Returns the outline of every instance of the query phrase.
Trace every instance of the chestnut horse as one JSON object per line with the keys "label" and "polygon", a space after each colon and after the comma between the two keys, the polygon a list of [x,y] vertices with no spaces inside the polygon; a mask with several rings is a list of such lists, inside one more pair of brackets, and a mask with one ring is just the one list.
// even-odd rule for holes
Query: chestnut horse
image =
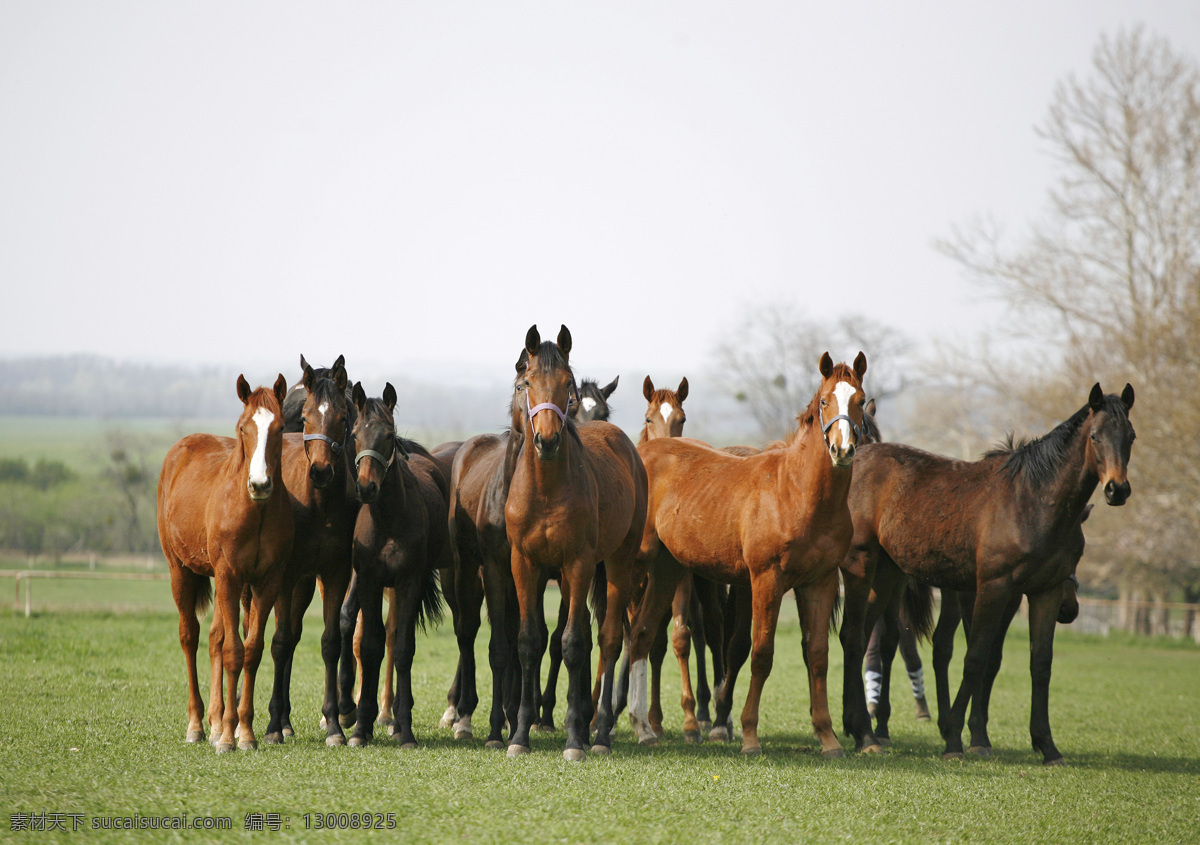
{"label": "chestnut horse", "polygon": [[[536,716],[539,651],[538,609],[548,572],[559,569],[569,614],[562,640],[563,660],[568,676],[565,759],[582,760],[586,755],[592,706],[589,686],[591,635],[587,597],[598,561],[605,561],[608,608],[624,608],[630,599],[646,507],[646,474],[634,445],[618,427],[598,421],[577,427],[566,411],[576,383],[569,364],[572,337],[564,324],[555,342],[542,342],[536,326],[530,327],[516,369],[515,389],[521,396],[515,421],[525,437],[512,475],[505,507],[505,526],[511,549],[511,564],[520,613],[518,648],[521,666],[521,695],[516,728],[510,739],[508,753],[515,756],[529,751],[529,731]],[[613,680],[622,643],[622,613],[606,613],[600,632],[601,660],[605,668],[592,752],[607,753],[611,745]]]}
{"label": "chestnut horse", "polygon": [[[324,628],[320,644],[325,670],[325,692],[322,711],[328,746],[344,745],[346,740],[336,717],[338,705],[337,676],[341,649],[340,608],[350,580],[352,539],[358,506],[354,493],[347,439],[354,423],[353,405],[346,399],[348,377],[341,356],[329,370],[314,370],[302,357],[302,388],[294,387],[285,400],[285,428],[298,424],[299,432],[285,433],[283,453],[283,477],[292,505],[295,528],[295,540],[275,606],[276,632],[271,648],[275,672],[266,742],[279,743],[292,734],[290,688],[293,657],[303,630],[303,616],[313,598],[318,578],[321,583]],[[293,423],[288,417],[289,403],[295,404],[293,397],[303,398]]]}
{"label": "chestnut horse", "polygon": [[841,633],[845,656],[844,718],[858,745],[875,742],[866,708],[861,672],[865,634],[908,574],[920,583],[976,593],[961,685],[951,708],[938,712],[938,726],[946,743],[944,758],[962,757],[962,729],[970,703],[971,751],[990,753],[987,723],[992,670],[1005,629],[1022,595],[1028,596],[1032,680],[1031,739],[1047,766],[1064,761],[1052,738],[1048,714],[1048,695],[1055,623],[1063,602],[1063,588],[1082,549],[1081,522],[1088,500],[1099,484],[1109,505],[1123,505],[1131,491],[1126,474],[1135,433],[1128,417],[1135,391],[1128,383],[1120,396],[1105,395],[1096,383],[1082,409],[1038,440],[997,449],[975,462],[957,461],[898,444],[880,443],[862,448],[850,498],[855,537],[846,568],[845,619]]}
{"label": "chestnut horse", "polygon": [[[640,741],[653,741],[645,704],[646,660],[654,634],[679,581],[688,569],[713,580],[750,586],[752,636],[751,683],[742,715],[743,753],[760,753],[758,734],[759,699],[773,662],[774,637],[783,595],[797,586],[804,588],[812,721],[825,756],[841,756],[842,750],[832,728],[826,685],[829,625],[838,593],[838,567],[848,549],[853,529],[846,501],[863,417],[862,379],[868,363],[860,351],[852,367],[833,363],[827,352],[818,363],[822,382],[786,446],[742,458],[689,438],[661,438],[639,446],[650,480],[650,505],[640,554],[649,564],[649,581],[632,629],[630,709]],[[731,664],[717,701],[717,725],[728,723],[735,677]]]}
{"label": "chestnut horse", "polygon": [[[233,438],[198,433],[183,438],[168,450],[160,475],[157,500],[158,534],[170,569],[173,595],[180,614],[179,634],[186,661],[189,686],[187,742],[203,742],[203,704],[198,687],[196,665],[199,625],[197,614],[213,596],[209,578],[216,580],[216,600],[209,636],[212,681],[209,715],[213,741],[218,752],[233,751],[235,735],[242,750],[258,747],[252,728],[254,683],[263,648],[263,633],[293,542],[293,517],[282,475],[282,404],[287,387],[281,374],[273,387],[251,390],[243,375],[237,379],[237,394],[244,406]],[[252,592],[245,643],[239,633],[239,602],[247,585]],[[239,707],[238,682],[245,669]],[[222,691],[222,670],[227,690]]]}
{"label": "chestnut horse", "polygon": [[[358,416],[353,429],[359,509],[353,537],[354,576],[342,613],[344,639],[361,608],[363,629],[361,642],[362,682],[351,746],[361,746],[373,739],[374,723],[379,711],[378,686],[386,635],[382,606],[385,588],[393,587],[396,617],[394,666],[398,679],[393,707],[395,737],[403,749],[417,746],[412,730],[413,699],[411,677],[418,622],[439,621],[442,610],[437,570],[445,564],[447,512],[447,482],[433,456],[417,443],[396,437],[393,412],[398,398],[391,383],[386,385],[381,399],[368,399],[360,382],[351,391]],[[354,709],[348,694],[353,685],[354,664],[343,643],[343,660],[339,671],[340,709],[344,714]]]}

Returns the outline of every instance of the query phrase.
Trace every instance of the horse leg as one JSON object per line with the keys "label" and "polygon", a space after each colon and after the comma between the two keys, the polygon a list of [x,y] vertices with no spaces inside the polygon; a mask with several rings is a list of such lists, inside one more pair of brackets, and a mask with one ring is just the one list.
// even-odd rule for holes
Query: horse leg
{"label": "horse leg", "polygon": [[[834,731],[829,707],[827,683],[829,640],[832,613],[838,598],[839,584],[838,572],[835,567],[823,583],[806,586],[803,592],[805,603],[804,619],[810,646],[809,654],[810,660],[809,672],[811,715],[815,734],[822,746],[822,755],[827,758],[841,757],[844,753]],[[775,612],[777,617],[778,607],[777,601]]]}
{"label": "horse leg", "polygon": [[341,653],[339,658],[338,681],[338,720],[342,729],[348,728],[356,723],[357,719],[356,695],[354,689],[356,682],[356,658],[354,652],[354,642],[360,609],[357,572],[352,569],[349,584],[339,612],[339,628],[341,639]]}
{"label": "horse leg", "polygon": [[988,664],[996,637],[1001,627],[1005,610],[1011,598],[1008,587],[1001,583],[988,583],[983,585],[976,597],[964,665],[963,674],[958,693],[944,721],[939,718],[939,723],[944,725],[942,732],[946,744],[943,759],[961,758],[963,754],[961,733],[964,725],[967,707],[973,696],[981,696]]}
{"label": "horse leg", "polygon": [[[505,707],[512,668],[510,660],[511,650],[509,639],[509,620],[507,616],[508,585],[503,567],[488,561],[483,568],[484,597],[486,599],[490,630],[488,655],[492,678],[492,703],[490,711],[490,730],[485,746],[490,749],[501,749],[505,747],[504,732],[506,721]],[[473,650],[473,636],[470,646]]]}
{"label": "horse leg", "polygon": [[555,630],[550,634],[548,647],[550,659],[546,683],[541,692],[540,701],[541,714],[538,725],[539,730],[553,732],[555,728],[553,713],[557,702],[556,697],[559,673],[563,658],[562,638],[566,628],[569,610],[564,595],[560,600],[558,618]]}
{"label": "horse leg", "polygon": [[961,610],[957,595],[954,591],[944,588],[941,592],[941,598],[938,619],[932,635],[932,657],[935,682],[939,730],[944,729],[943,719],[949,712],[951,704],[949,688],[949,665],[953,655],[955,636],[961,621]]}
{"label": "horse leg", "polygon": [[209,742],[215,746],[219,743],[223,731],[224,713],[224,674],[223,655],[225,627],[221,610],[214,597],[212,618],[210,622],[209,637],[210,679],[210,702],[208,710],[208,718],[210,729]]}
{"label": "horse leg", "polygon": [[648,712],[648,718],[651,730],[660,738],[664,736],[664,732],[662,723],[663,715],[661,703],[661,672],[668,646],[670,617],[665,613],[660,622],[653,639],[649,656],[650,698],[650,704]]}
{"label": "horse leg", "polygon": [[867,753],[880,753],[882,747],[873,731],[871,715],[868,710],[862,669],[865,655],[867,633],[873,629],[880,612],[878,601],[872,601],[872,587],[885,555],[868,548],[852,548],[842,566],[845,594],[840,639],[844,654],[843,681],[843,728],[845,735],[854,737],[855,749]]}
{"label": "horse leg", "polygon": [[355,747],[365,745],[373,739],[374,725],[379,709],[378,699],[380,674],[386,646],[386,628],[383,618],[383,585],[371,578],[363,578],[360,573],[357,594],[361,610],[360,615],[362,628],[361,647],[361,682],[357,718],[348,744]]}
{"label": "horse leg", "polygon": [[1018,592],[1009,602],[1004,610],[999,629],[993,642],[979,694],[972,699],[971,711],[967,724],[971,737],[967,752],[981,756],[990,756],[992,748],[987,731],[991,690],[1002,663],[1004,641],[1010,624],[1019,609],[1022,596]]}
{"label": "horse leg", "polygon": [[[438,567],[441,590],[450,611],[453,628],[457,642],[462,622],[460,607],[458,600],[454,566]],[[458,703],[463,694],[463,656],[460,652],[454,675],[446,696],[447,706],[438,727],[452,727],[458,719]]]}
{"label": "horse leg", "polygon": [[[686,577],[678,584],[673,601],[674,626],[672,633],[672,643],[674,652],[680,667],[681,679],[681,706],[684,712],[684,741],[695,743],[700,741],[700,732],[695,710],[696,700],[693,691],[690,673],[690,658],[692,631],[689,625],[689,614],[692,603],[692,578]],[[701,665],[703,662],[703,653],[698,655]]]}
{"label": "horse leg", "polygon": [[386,588],[383,593],[388,599],[388,611],[385,624],[385,655],[381,670],[381,679],[383,683],[378,715],[378,723],[387,728],[388,736],[394,735],[395,727],[392,715],[394,707],[395,695],[394,677],[396,632],[400,617],[394,588]]}
{"label": "horse leg", "polygon": [[1030,656],[1030,665],[1032,692],[1030,730],[1033,747],[1042,752],[1044,765],[1064,765],[1064,759],[1053,742],[1048,713],[1048,700],[1053,654],[1053,642],[1059,609],[1062,605],[1062,591],[1056,587],[1046,591],[1029,596]]}
{"label": "horse leg", "polygon": [[238,717],[240,732],[238,747],[242,750],[257,749],[258,743],[253,732],[255,683],[264,648],[264,634],[269,615],[279,593],[283,573],[282,569],[277,569],[263,583],[253,589],[250,615],[247,628],[248,633],[244,645],[243,669],[244,673]]}
{"label": "horse leg", "polygon": [[[883,669],[880,651],[880,636],[886,619],[882,615],[872,627],[864,656],[864,680],[868,714],[874,719],[877,715],[883,676]],[[877,727],[876,736],[882,740],[886,737]]]}
{"label": "horse leg", "polygon": [[517,723],[511,735],[507,752],[508,756],[516,756],[530,752],[529,735],[537,704],[537,680],[540,658],[537,612],[536,605],[541,598],[539,573],[535,564],[523,555],[514,547],[512,551],[512,570],[518,602],[520,621],[517,643],[521,670],[520,677],[520,701],[517,717]]}
{"label": "horse leg", "polygon": [[575,761],[584,759],[589,741],[589,724],[593,713],[590,686],[591,623],[586,598],[592,580],[593,568],[580,561],[573,561],[563,566],[560,582],[569,606],[567,625],[563,634],[563,663],[568,677],[567,708],[565,719],[566,740],[563,759]]}
{"label": "horse leg", "polygon": [[624,638],[625,621],[633,590],[633,575],[636,570],[636,550],[631,548],[620,548],[611,556],[606,564],[605,615],[601,620],[599,633],[600,657],[599,664],[604,670],[596,717],[597,730],[592,752],[606,754],[611,752],[611,735],[618,715],[613,702],[616,673]]}
{"label": "horse leg", "polygon": [[223,633],[221,652],[221,664],[225,686],[222,725],[216,749],[218,753],[232,752],[235,748],[234,742],[238,725],[238,710],[237,691],[245,656],[244,646],[238,628],[240,613],[239,603],[242,590],[242,582],[226,568],[219,565],[213,568],[217,571],[215,605],[219,610]]}
{"label": "horse leg", "polygon": [[179,613],[179,635],[181,647],[184,653],[188,677],[189,693],[187,710],[188,720],[186,739],[189,743],[202,742],[206,739],[203,724],[204,706],[199,690],[196,661],[199,631],[199,622],[196,611],[197,599],[197,588],[201,577],[184,568],[176,559],[170,559],[172,590]]}
{"label": "horse leg", "polygon": [[472,716],[478,705],[477,675],[474,645],[481,623],[481,611],[483,600],[483,582],[477,567],[472,567],[470,571],[461,576],[456,571],[453,577],[455,601],[455,628],[459,657],[456,679],[457,692],[452,688],[453,699],[444,716],[450,716],[450,706],[454,710],[451,725],[455,739],[473,739]]}
{"label": "horse leg", "polygon": [[738,674],[751,653],[753,610],[751,589],[744,585],[734,585],[730,589],[726,610],[726,629],[728,636],[726,647],[726,672],[724,680],[716,694],[716,712],[714,726],[709,735],[710,740],[727,742],[734,736],[731,719],[732,698]]}
{"label": "horse leg", "polygon": [[696,656],[696,717],[698,730],[707,730],[711,728],[711,717],[709,708],[711,701],[711,687],[708,675],[706,655],[708,651],[709,641],[707,635],[708,620],[697,579],[693,575],[689,616],[692,632],[692,642]]}
{"label": "horse leg", "polygon": [[283,726],[288,670],[295,643],[292,622],[293,595],[301,589],[298,581],[293,589],[281,589],[275,603],[275,632],[271,644],[271,653],[274,669],[272,692],[268,710],[269,719],[264,741],[270,744],[281,744],[284,740]]}
{"label": "horse leg", "polygon": [[924,676],[922,663],[914,634],[911,628],[901,616],[897,632],[898,640],[898,647],[902,657],[915,701],[916,712],[915,717],[918,721],[930,721],[930,715],[925,696]]}
{"label": "horse leg", "polygon": [[890,685],[893,665],[899,642],[899,603],[903,594],[903,588],[895,591],[893,598],[884,609],[872,632],[872,640],[877,635],[877,670],[879,674],[879,685],[878,698],[875,710],[876,725],[875,734],[883,745],[890,744],[889,722],[891,713],[890,698]]}
{"label": "horse leg", "polygon": [[[751,679],[741,718],[743,737],[742,754],[761,754],[761,745],[758,737],[759,705],[764,684],[773,667],[774,639],[784,590],[775,571],[769,571],[751,581],[752,605],[752,624]],[[813,658],[817,656],[819,644],[813,641]],[[813,674],[810,670],[810,683]]]}
{"label": "horse leg", "polygon": [[340,612],[351,572],[349,562],[345,562],[322,576],[322,607],[324,627],[321,640],[321,651],[325,674],[324,700],[322,707],[323,721],[327,732],[326,744],[331,747],[345,745],[346,741],[338,716],[338,693],[339,687],[338,668],[343,642]]}
{"label": "horse leg", "polygon": [[[412,714],[414,703],[412,687],[412,666],[415,654],[416,625],[420,612],[423,575],[414,574],[397,584],[391,595],[395,611],[388,614],[395,619],[394,638],[394,667],[397,679],[396,694],[392,702],[392,714],[395,726],[395,737],[401,748],[408,749],[418,747],[412,728]],[[388,675],[392,674],[393,665],[387,665]]]}
{"label": "horse leg", "polygon": [[[631,626],[630,641],[629,717],[641,744],[656,744],[659,736],[650,723],[647,693],[648,670],[647,663],[654,639],[662,624],[679,581],[686,571],[664,550],[652,561],[644,592]],[[618,614],[615,607],[612,614]]]}
{"label": "horse leg", "polygon": [[303,631],[303,619],[316,591],[316,577],[303,579],[293,593],[291,627],[292,631],[290,651],[287,656],[285,667],[281,716],[281,726],[283,737],[294,736],[294,729],[290,721],[291,706],[290,693],[291,682],[295,651],[301,639]]}

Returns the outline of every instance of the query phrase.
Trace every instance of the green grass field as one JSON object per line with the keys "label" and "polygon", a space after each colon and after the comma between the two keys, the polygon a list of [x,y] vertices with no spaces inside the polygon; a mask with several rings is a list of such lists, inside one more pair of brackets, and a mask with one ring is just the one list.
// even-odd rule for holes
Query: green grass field
{"label": "green grass field", "polygon": [[[533,735],[534,754],[516,760],[482,748],[487,705],[476,712],[477,741],[456,742],[438,723],[457,653],[448,623],[420,641],[415,670],[416,732],[423,747],[406,753],[381,739],[367,749],[327,748],[317,724],[320,697],[319,623],[310,619],[296,659],[293,702],[297,736],[285,745],[217,757],[210,746],[184,743],[186,686],[175,613],[36,612],[29,620],[5,603],[0,615],[0,840],[210,841],[212,832],[91,831],[110,817],[218,816],[232,819],[221,839],[356,840],[362,830],[316,830],[318,814],[391,813],[403,841],[555,842],[804,841],[1200,842],[1200,648],[1059,634],[1051,703],[1055,738],[1070,765],[1046,770],[1029,746],[1027,638],[1015,629],[991,704],[994,758],[944,762],[935,726],[913,720],[907,690],[896,699],[892,749],[885,756],[821,760],[808,718],[808,696],[794,615],[781,625],[774,669],[762,703],[763,757],[743,760],[736,744],[686,745],[681,738],[677,671],[669,659],[664,681],[668,737],[656,748],[639,748],[623,716],[611,756],[570,765],[561,760],[562,733]],[[14,821],[58,812],[69,832],[21,834],[12,830]],[[258,689],[256,731],[265,733],[271,663],[267,655]],[[836,644],[830,658],[835,724],[840,724],[841,654]],[[280,832],[247,831],[247,814],[279,814]],[[486,668],[486,641],[481,635],[476,648]],[[166,583],[137,585],[168,594]],[[85,830],[73,835],[73,813]],[[480,687],[491,686],[484,668]]]}

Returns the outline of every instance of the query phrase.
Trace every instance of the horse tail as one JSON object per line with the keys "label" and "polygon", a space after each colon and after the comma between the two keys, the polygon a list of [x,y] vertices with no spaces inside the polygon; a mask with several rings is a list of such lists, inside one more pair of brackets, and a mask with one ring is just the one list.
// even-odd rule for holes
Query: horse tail
{"label": "horse tail", "polygon": [[843,596],[841,591],[839,590],[836,596],[830,617],[830,635],[836,638],[838,632],[843,606]]}
{"label": "horse tail", "polygon": [[193,574],[195,585],[195,612],[198,618],[204,615],[212,604],[213,596],[213,589],[211,580],[205,576]]}
{"label": "horse tail", "polygon": [[599,561],[595,567],[589,597],[589,603],[598,623],[602,625],[607,611],[607,575],[604,561]]}
{"label": "horse tail", "polygon": [[934,604],[932,587],[926,584],[922,584],[909,577],[904,590],[903,602],[900,613],[901,623],[907,625],[917,639],[929,639],[934,628],[933,608]]}
{"label": "horse tail", "polygon": [[427,630],[427,623],[432,622],[436,627],[443,621],[445,604],[440,583],[440,574],[438,569],[431,567],[427,572],[422,585],[422,593],[418,619],[423,632]]}

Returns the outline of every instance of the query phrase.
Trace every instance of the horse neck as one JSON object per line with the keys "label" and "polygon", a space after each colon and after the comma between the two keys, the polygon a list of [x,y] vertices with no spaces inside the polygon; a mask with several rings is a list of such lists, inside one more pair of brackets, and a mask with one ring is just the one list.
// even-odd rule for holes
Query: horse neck
{"label": "horse neck", "polygon": [[827,507],[844,508],[852,476],[850,467],[835,467],[830,458],[823,433],[818,425],[808,425],[785,449],[779,450],[785,469],[781,476],[794,489],[804,491],[806,497],[812,497],[816,509]]}
{"label": "horse neck", "polygon": [[572,472],[572,467],[581,465],[579,453],[583,447],[574,434],[564,430],[558,453],[552,460],[547,461],[539,459],[532,444],[532,438],[527,438],[523,445],[517,466],[517,471],[524,471],[530,492],[548,497],[576,482],[576,478]]}
{"label": "horse neck", "polygon": [[[1098,484],[1099,477],[1087,460],[1087,442],[1089,430],[1086,422],[1075,431],[1068,444],[1066,455],[1053,480],[1047,485],[1034,485],[1027,482],[1023,487],[1025,495],[1035,502],[1042,503],[1041,510],[1046,513],[1052,525],[1077,525],[1090,498]],[[1048,501],[1052,506],[1047,510],[1043,504]]]}

